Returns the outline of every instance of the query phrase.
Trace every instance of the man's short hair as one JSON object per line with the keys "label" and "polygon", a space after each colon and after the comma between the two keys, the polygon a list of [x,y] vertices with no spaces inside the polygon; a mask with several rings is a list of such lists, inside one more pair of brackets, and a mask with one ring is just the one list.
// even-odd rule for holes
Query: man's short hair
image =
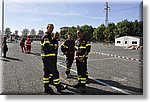
{"label": "man's short hair", "polygon": [[52,26],[54,29],[54,25],[52,24],[48,24],[47,26],[47,30],[49,26]]}
{"label": "man's short hair", "polygon": [[72,33],[68,32],[70,33],[67,33],[67,35],[71,35],[72,37]]}
{"label": "man's short hair", "polygon": [[85,32],[81,29],[76,30],[81,33]]}

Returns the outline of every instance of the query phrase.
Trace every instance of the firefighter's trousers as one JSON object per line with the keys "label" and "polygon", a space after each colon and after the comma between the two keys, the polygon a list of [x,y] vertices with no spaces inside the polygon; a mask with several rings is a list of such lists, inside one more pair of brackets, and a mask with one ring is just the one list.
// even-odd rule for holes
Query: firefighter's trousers
{"label": "firefighter's trousers", "polygon": [[44,57],[46,58],[42,58],[44,67],[43,71],[44,69],[44,74],[43,83],[47,83],[52,84],[56,86],[59,84],[60,84],[59,73],[57,69],[57,64],[56,60],[57,62],[56,57]]}
{"label": "firefighter's trousers", "polygon": [[66,74],[70,74],[70,70],[73,62],[74,60],[74,56],[70,56],[66,58]]}
{"label": "firefighter's trousers", "polygon": [[87,65],[87,58],[85,58],[83,62],[80,62],[77,58],[76,60],[77,72],[78,78],[78,82],[83,85],[85,85],[87,81],[88,76]]}

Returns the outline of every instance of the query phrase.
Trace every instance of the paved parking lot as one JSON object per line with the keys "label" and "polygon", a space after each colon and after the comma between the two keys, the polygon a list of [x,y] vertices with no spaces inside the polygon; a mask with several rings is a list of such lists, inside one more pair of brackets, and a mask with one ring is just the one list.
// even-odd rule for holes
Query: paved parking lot
{"label": "paved parking lot", "polygon": [[[134,50],[124,49],[120,47],[116,47],[113,45],[105,45],[97,43],[93,43],[92,46],[92,50],[90,54],[89,55],[88,64],[89,78],[89,82],[87,85],[87,91],[83,94],[92,95],[109,95],[132,94],[136,95],[143,94],[143,75],[142,54],[142,50]],[[40,94],[44,95],[43,85],[42,81],[43,73],[41,57],[39,56],[40,52],[40,47],[39,42],[34,41],[32,44],[32,53],[30,54],[26,54],[22,53],[20,48],[19,47],[19,43],[8,43],[9,47],[8,58],[4,59],[5,58],[1,58],[1,60],[3,64],[3,80],[2,87],[3,85],[3,90],[2,94]],[[59,73],[60,71],[61,82],[64,84],[68,85],[68,89],[64,91],[65,92],[61,94],[68,95],[76,95],[81,94],[80,89],[76,89],[71,86],[77,83],[76,68],[76,66],[75,61],[74,61],[71,72],[73,75],[73,77],[69,79],[66,78],[64,73],[65,71],[65,56],[62,55],[60,51],[59,50],[58,59],[58,64],[57,62]],[[138,60],[133,60],[135,59],[140,59]],[[54,90],[56,89],[53,86]],[[128,58],[130,59],[125,59]]]}

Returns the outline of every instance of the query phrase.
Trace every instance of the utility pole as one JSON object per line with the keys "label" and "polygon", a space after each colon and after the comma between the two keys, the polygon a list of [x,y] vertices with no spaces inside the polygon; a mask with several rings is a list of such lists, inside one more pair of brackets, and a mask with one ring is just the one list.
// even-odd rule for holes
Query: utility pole
{"label": "utility pole", "polygon": [[106,16],[105,21],[105,25],[107,28],[108,24],[108,20],[109,22],[108,17],[108,12],[110,11],[110,7],[108,7],[108,2],[105,2],[106,4],[104,9],[105,11]]}
{"label": "utility pole", "polygon": [[[105,9],[105,17],[106,15],[105,20],[106,31],[107,31],[108,23],[109,19],[108,21],[108,12],[110,11],[110,7],[108,7],[108,2],[105,2],[105,6],[104,11]],[[109,42],[109,36],[108,32],[106,32],[105,37],[106,42]]]}
{"label": "utility pole", "polygon": [[[1,38],[2,36],[1,40],[3,40],[4,30],[4,0],[2,0],[2,31]],[[1,45],[1,57],[2,55],[2,43]]]}

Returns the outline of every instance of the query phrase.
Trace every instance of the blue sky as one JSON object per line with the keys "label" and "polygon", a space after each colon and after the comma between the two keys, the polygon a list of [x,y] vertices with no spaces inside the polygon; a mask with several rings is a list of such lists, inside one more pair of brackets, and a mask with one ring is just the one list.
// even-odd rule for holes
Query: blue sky
{"label": "blue sky", "polygon": [[5,0],[5,28],[10,27],[13,33],[15,29],[16,30],[19,30],[19,34],[25,28],[29,29],[30,30],[34,28],[35,28],[37,32],[38,30],[42,29],[46,30],[45,29],[48,23],[53,23],[55,26],[54,32],[59,31],[60,27],[67,26],[77,26],[77,25],[81,26],[85,24],[90,25],[94,27],[97,27],[105,22],[105,15],[104,10],[105,2],[108,1],[109,3],[109,8],[110,6],[111,10],[109,13],[109,22],[113,22],[116,23],[121,21],[127,19],[130,21],[139,20],[139,3],[143,0]]}

